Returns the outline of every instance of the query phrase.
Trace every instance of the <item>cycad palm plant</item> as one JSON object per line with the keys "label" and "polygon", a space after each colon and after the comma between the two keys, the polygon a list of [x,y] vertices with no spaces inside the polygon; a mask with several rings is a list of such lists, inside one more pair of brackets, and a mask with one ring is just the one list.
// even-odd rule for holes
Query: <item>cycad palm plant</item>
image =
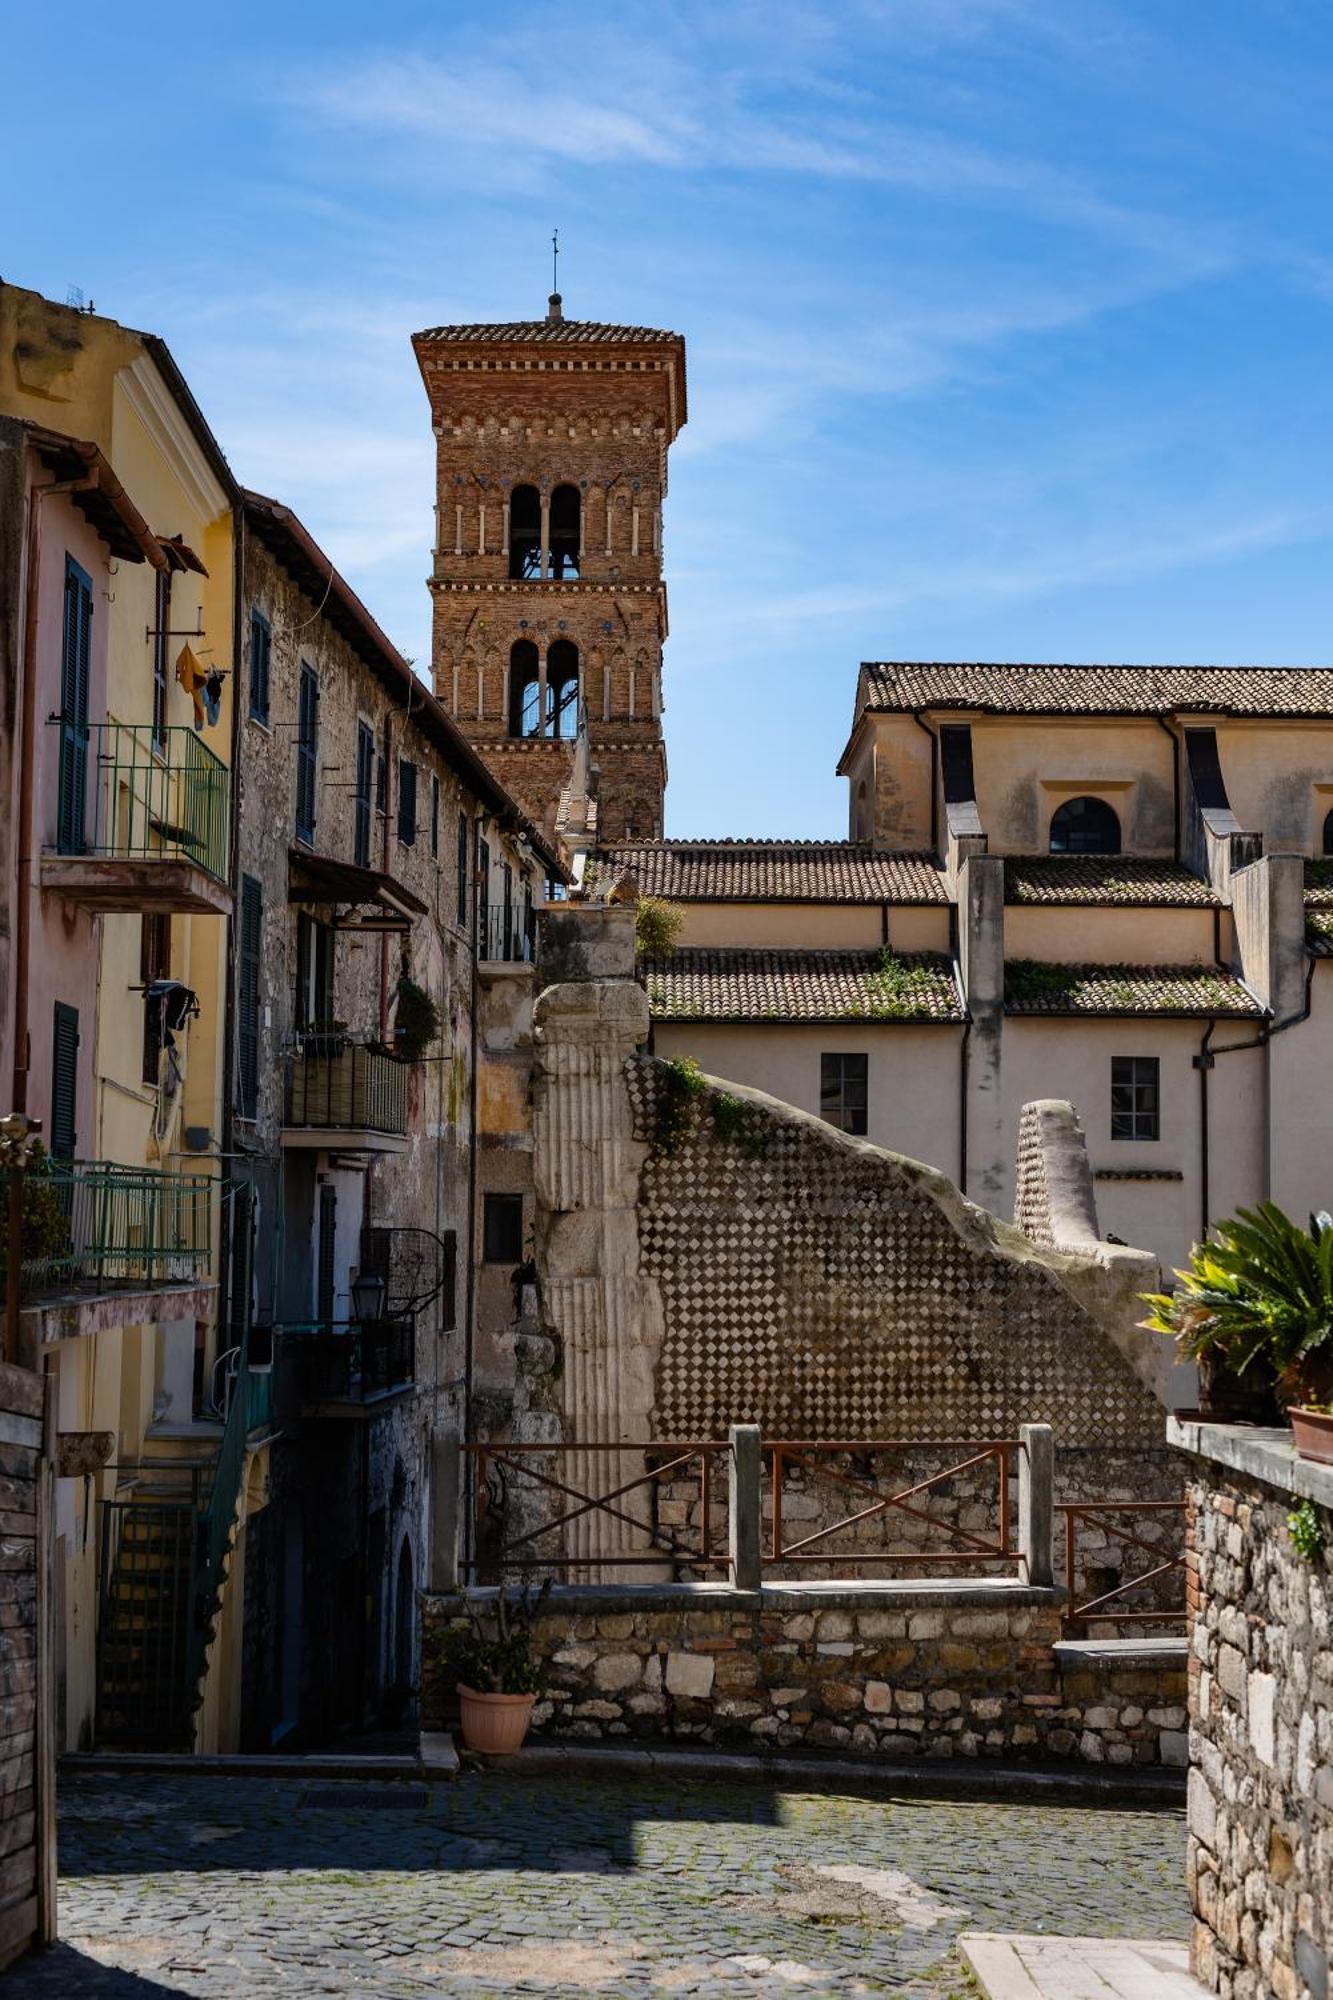
{"label": "cycad palm plant", "polygon": [[1151,1312],[1145,1326],[1174,1336],[1182,1352],[1196,1360],[1219,1361],[1235,1375],[1273,1385],[1281,1402],[1317,1401],[1333,1390],[1333,1218],[1326,1212],[1311,1217],[1308,1231],[1292,1221],[1275,1203],[1266,1202],[1217,1225],[1212,1239],[1195,1247],[1175,1294],[1144,1295]]}

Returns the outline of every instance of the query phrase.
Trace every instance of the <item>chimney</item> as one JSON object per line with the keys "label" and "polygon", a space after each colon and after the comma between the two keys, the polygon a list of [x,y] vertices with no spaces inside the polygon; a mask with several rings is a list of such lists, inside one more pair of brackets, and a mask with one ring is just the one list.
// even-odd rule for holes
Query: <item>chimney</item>
{"label": "chimney", "polygon": [[558,292],[553,292],[548,298],[548,309],[546,317],[548,323],[560,323],[563,319],[562,298]]}

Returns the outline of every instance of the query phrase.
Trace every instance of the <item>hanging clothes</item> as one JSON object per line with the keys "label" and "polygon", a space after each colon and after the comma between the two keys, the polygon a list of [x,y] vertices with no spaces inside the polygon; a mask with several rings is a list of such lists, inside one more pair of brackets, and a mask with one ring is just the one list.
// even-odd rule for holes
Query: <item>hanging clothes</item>
{"label": "hanging clothes", "polygon": [[162,1043],[167,1050],[175,1050],[175,1036],[184,1029],[188,1021],[199,1016],[201,1011],[197,995],[182,982],[172,979],[160,979],[151,982],[145,989],[146,1004],[158,1006],[161,1011]]}
{"label": "hanging clothes", "polygon": [[213,670],[206,678],[201,693],[209,726],[216,727],[220,721],[224,676],[219,670]]}
{"label": "hanging clothes", "polygon": [[204,727],[206,711],[203,691],[209,678],[188,643],[182,649],[175,666],[175,673],[179,684],[191,697],[194,710],[194,729],[200,733]]}

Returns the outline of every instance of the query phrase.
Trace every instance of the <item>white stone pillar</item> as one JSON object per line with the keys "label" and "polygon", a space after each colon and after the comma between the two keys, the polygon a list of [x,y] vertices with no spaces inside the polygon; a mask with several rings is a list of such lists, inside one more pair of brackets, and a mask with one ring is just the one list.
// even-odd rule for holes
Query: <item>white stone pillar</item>
{"label": "white stone pillar", "polygon": [[540,575],[542,579],[547,579],[549,575],[550,521],[550,504],[549,493],[544,490],[541,495],[540,528]]}

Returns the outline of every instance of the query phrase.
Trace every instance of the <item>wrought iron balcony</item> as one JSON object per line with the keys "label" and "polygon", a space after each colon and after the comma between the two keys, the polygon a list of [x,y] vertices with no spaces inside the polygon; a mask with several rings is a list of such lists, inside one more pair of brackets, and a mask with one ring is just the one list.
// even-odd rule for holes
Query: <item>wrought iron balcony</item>
{"label": "wrought iron balcony", "polygon": [[292,1059],[282,1140],[285,1147],[333,1147],[349,1151],[394,1152],[406,1150],[408,1066],[384,1049],[351,1043],[340,1035],[310,1037]]}
{"label": "wrought iron balcony", "polygon": [[305,1326],[286,1326],[280,1330],[284,1366],[294,1373],[299,1406],[307,1413],[357,1411],[412,1387],[415,1379],[414,1320],[408,1316],[365,1323],[315,1323]]}
{"label": "wrought iron balcony", "polygon": [[217,1183],[210,1176],[104,1162],[69,1162],[48,1159],[27,1175],[24,1192],[21,1290],[30,1301],[61,1294],[126,1289],[138,1290],[197,1281],[207,1271],[211,1239],[212,1202]]}
{"label": "wrought iron balcony", "polygon": [[530,963],[534,957],[535,921],[528,912],[516,906],[507,912],[502,906],[483,906],[481,913],[480,936],[480,956],[483,962],[498,963]]}
{"label": "wrought iron balcony", "polygon": [[229,770],[192,729],[106,722],[81,730],[61,722],[57,847],[41,857],[41,884],[87,907],[102,911],[165,910],[225,915],[232,907],[227,882],[231,790]]}

